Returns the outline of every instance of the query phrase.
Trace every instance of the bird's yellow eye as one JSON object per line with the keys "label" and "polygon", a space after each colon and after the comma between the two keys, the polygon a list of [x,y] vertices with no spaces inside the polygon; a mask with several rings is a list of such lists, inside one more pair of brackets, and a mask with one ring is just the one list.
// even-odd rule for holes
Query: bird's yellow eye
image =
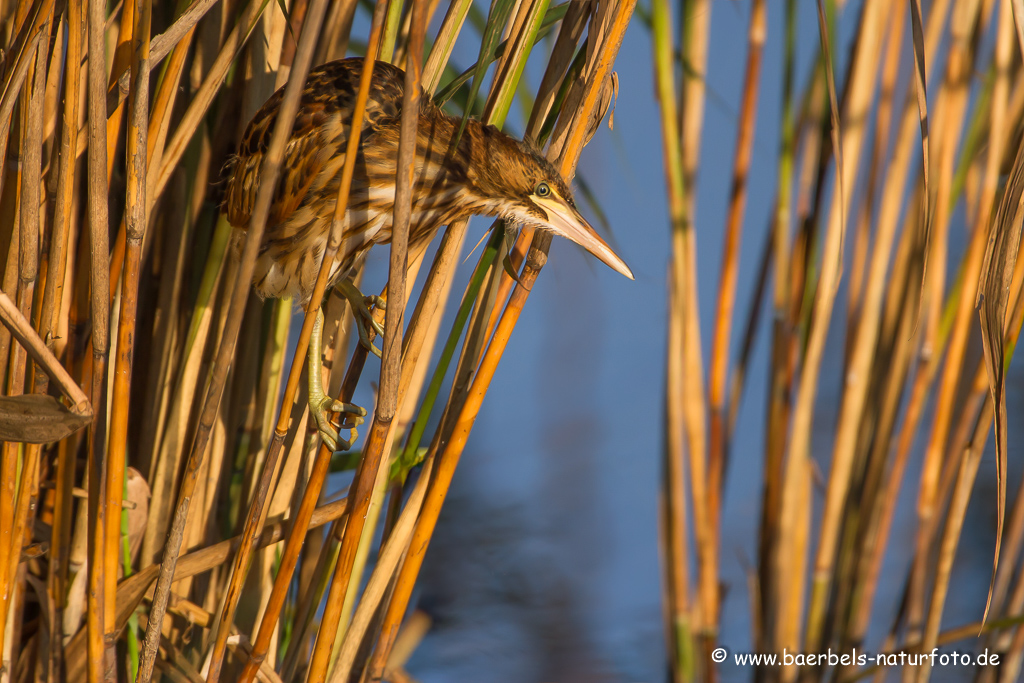
{"label": "bird's yellow eye", "polygon": [[535,195],[539,197],[546,197],[550,195],[551,191],[547,183],[542,182],[535,188]]}

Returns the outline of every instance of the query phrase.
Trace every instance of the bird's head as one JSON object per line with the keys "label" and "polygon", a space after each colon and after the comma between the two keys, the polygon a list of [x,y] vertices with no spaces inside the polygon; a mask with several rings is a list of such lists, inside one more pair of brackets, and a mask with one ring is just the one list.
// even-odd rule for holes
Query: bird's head
{"label": "bird's head", "polygon": [[477,142],[470,180],[482,213],[497,215],[512,221],[534,226],[566,238],[581,246],[613,269],[629,278],[634,279],[632,271],[582,216],[574,203],[572,190],[555,167],[528,144],[510,137],[488,125]]}

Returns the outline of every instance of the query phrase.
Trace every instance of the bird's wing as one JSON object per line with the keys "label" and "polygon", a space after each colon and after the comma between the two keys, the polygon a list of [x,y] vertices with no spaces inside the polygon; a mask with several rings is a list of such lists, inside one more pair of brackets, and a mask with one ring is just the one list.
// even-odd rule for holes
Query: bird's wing
{"label": "bird's wing", "polygon": [[[343,166],[362,59],[356,58],[327,63],[311,72],[301,97],[300,107],[285,152],[281,175],[270,210],[268,227],[281,223],[305,202],[309,191],[323,188],[330,180],[323,175],[332,175]],[[236,227],[246,227],[251,217],[260,183],[261,167],[266,154],[283,95],[283,87],[267,101],[249,124],[237,155],[226,166],[227,185],[225,207],[229,222]],[[397,103],[401,101],[401,72],[389,65],[378,63],[375,69],[373,86],[363,125],[363,140],[383,121],[397,115]]]}
{"label": "bird's wing", "polygon": [[[268,224],[274,225],[289,215],[303,202],[310,187],[330,158],[339,155],[343,157],[345,140],[324,140],[323,129],[332,115],[322,103],[303,101],[291,135],[286,145],[279,183],[272,202]],[[229,163],[225,208],[229,222],[236,227],[247,227],[254,209],[263,165],[276,117],[279,98],[276,97],[263,108],[250,125],[240,149],[240,154]]]}

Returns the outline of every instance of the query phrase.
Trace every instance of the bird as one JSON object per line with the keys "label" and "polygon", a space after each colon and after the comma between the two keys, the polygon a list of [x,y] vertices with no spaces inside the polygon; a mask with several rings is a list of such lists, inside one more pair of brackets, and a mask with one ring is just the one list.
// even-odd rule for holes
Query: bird
{"label": "bird", "polygon": [[[462,119],[447,113],[427,96],[420,96],[409,239],[409,254],[425,249],[440,227],[474,215],[499,217],[514,224],[531,225],[572,240],[622,275],[634,280],[633,272],[581,215],[574,202],[572,189],[554,166],[532,145],[472,118]],[[364,58],[356,57],[328,62],[311,70],[304,85],[254,270],[253,285],[260,298],[292,297],[302,304],[309,304],[331,230]],[[405,88],[405,72],[387,62],[375,61],[361,130],[355,169],[342,228],[342,242],[330,270],[330,284],[350,301],[362,342],[371,349],[368,328],[384,333],[368,309],[385,304],[379,297],[364,297],[351,280],[372,246],[391,242],[400,126]],[[261,169],[284,94],[282,87],[268,99],[247,125],[236,154],[229,156],[221,172],[226,184],[222,208],[240,246],[251,219],[261,181]],[[325,443],[333,450],[349,447],[332,427],[327,411],[347,414],[347,428],[359,424],[366,413],[362,408],[326,397],[319,372],[323,311],[318,311],[309,347],[309,402],[312,416]]]}

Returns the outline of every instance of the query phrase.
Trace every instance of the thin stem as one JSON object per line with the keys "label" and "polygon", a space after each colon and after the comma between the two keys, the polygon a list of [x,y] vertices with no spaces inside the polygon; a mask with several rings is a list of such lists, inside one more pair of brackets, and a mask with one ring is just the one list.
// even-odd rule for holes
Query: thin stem
{"label": "thin stem", "polygon": [[[113,636],[116,588],[120,554],[120,538],[123,492],[126,469],[129,410],[129,397],[132,375],[142,246],[148,219],[146,192],[149,95],[148,65],[152,5],[146,0],[138,0],[131,43],[133,47],[131,95],[129,101],[129,114],[127,144],[127,173],[126,248],[121,290],[121,308],[118,320],[118,334],[113,378],[109,446],[107,462],[105,529],[105,594],[108,599],[105,608],[106,643],[112,659],[115,655],[116,640]],[[148,74],[141,79],[136,74]]]}
{"label": "thin stem", "polygon": [[107,356],[109,348],[109,308],[110,302],[108,264],[109,257],[107,191],[107,140],[105,96],[106,86],[106,66],[102,57],[105,53],[104,36],[105,0],[89,0],[88,124],[89,128],[88,173],[88,208],[89,212],[92,349],[91,401],[96,414],[89,436],[89,551],[88,668],[89,683],[98,683],[104,678],[105,584],[103,573],[105,514],[106,463],[104,458],[106,442],[105,393]]}

